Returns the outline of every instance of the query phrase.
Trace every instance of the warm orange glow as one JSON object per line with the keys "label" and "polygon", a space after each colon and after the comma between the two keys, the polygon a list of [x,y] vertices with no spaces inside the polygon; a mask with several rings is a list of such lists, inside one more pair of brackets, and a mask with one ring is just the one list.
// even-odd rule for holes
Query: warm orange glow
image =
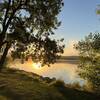
{"label": "warm orange glow", "polygon": [[41,67],[41,63],[37,62],[39,63],[33,63],[33,67],[37,69],[40,69]]}

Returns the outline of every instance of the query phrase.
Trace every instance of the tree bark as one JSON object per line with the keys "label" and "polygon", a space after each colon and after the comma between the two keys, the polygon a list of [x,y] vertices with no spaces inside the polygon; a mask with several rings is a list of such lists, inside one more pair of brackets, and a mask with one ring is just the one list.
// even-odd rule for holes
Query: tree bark
{"label": "tree bark", "polygon": [[0,72],[2,70],[6,57],[9,49],[11,45],[12,44],[8,43],[7,42],[6,47],[4,51],[2,57],[1,55],[0,64]]}
{"label": "tree bark", "polygon": [[2,42],[0,42],[0,51],[2,47],[6,42],[7,44],[7,41],[6,41]]}

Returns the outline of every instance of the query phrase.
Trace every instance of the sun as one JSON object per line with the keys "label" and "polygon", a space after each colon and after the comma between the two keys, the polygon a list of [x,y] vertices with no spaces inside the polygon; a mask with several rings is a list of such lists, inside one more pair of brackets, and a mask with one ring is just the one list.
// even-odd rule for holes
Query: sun
{"label": "sun", "polygon": [[37,69],[40,69],[41,67],[41,63],[37,62],[39,63],[33,63],[33,67]]}

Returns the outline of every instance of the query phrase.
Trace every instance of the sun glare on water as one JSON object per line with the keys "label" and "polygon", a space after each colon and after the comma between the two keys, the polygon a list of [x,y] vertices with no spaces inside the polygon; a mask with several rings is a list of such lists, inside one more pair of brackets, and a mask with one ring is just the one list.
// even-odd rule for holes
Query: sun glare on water
{"label": "sun glare on water", "polygon": [[41,67],[41,63],[33,63],[33,67],[36,69],[40,69]]}

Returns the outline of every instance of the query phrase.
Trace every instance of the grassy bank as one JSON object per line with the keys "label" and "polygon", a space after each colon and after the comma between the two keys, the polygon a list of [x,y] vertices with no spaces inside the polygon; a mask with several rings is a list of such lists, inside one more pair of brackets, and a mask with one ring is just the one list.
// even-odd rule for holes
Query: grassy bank
{"label": "grassy bank", "polygon": [[[55,82],[54,84],[50,85],[50,79],[48,78],[44,78],[33,73],[30,73],[22,71],[11,69],[6,69],[1,72],[0,73],[0,100],[90,100],[88,99],[93,100],[99,100],[99,96],[95,95],[95,94],[82,91],[81,91],[74,89],[69,88],[64,86],[64,84],[59,84],[59,82]],[[52,80],[51,81],[52,83]]]}

